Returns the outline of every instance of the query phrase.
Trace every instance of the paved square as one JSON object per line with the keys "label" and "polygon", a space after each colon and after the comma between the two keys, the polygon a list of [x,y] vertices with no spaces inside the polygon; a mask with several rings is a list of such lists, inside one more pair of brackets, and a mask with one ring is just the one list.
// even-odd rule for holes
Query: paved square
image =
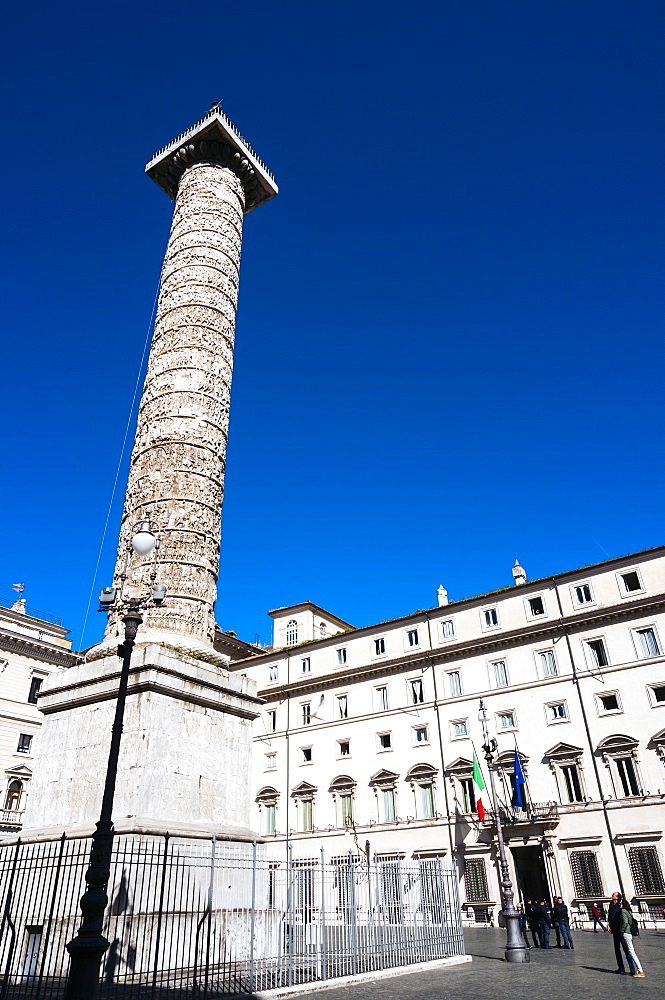
{"label": "paved square", "polygon": [[495,1000],[507,995],[513,1000],[619,1000],[637,993],[652,1000],[665,998],[665,933],[642,931],[635,941],[635,948],[646,975],[646,979],[634,979],[629,975],[621,976],[614,973],[615,963],[612,935],[587,931],[573,932],[575,951],[554,948],[548,951],[530,950],[531,962],[527,966],[509,965],[502,960],[506,932],[498,929],[467,928],[465,932],[466,951],[474,957],[470,964],[328,990],[320,993],[322,1000],[407,1000],[418,997],[427,1000],[449,1000],[453,996],[471,1000]]}

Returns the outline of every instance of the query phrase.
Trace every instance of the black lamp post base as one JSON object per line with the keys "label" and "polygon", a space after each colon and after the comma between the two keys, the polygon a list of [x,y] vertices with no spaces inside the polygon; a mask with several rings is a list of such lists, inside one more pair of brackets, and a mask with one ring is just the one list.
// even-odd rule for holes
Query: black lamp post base
{"label": "black lamp post base", "polygon": [[65,1000],[91,1000],[98,995],[100,976],[100,967],[103,956],[109,946],[108,940],[101,935],[97,935],[87,938],[78,936],[65,945],[71,957],[71,961],[65,994]]}

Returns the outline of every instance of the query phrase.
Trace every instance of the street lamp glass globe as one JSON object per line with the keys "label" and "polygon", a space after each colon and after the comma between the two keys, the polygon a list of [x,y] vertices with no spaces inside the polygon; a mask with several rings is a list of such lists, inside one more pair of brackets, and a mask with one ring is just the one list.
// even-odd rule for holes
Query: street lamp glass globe
{"label": "street lamp glass globe", "polygon": [[149,554],[155,546],[156,539],[152,531],[142,530],[133,536],[131,543],[133,549],[136,554],[143,556]]}

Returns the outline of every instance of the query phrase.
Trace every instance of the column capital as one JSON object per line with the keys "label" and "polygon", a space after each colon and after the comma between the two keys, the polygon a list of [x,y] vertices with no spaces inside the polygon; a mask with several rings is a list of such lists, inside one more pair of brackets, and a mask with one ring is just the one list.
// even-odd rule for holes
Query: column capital
{"label": "column capital", "polygon": [[217,105],[187,130],[156,152],[145,168],[146,172],[169,197],[175,199],[180,178],[187,167],[196,162],[213,162],[228,167],[234,171],[242,182],[246,198],[245,215],[279,193],[273,174],[223,111]]}

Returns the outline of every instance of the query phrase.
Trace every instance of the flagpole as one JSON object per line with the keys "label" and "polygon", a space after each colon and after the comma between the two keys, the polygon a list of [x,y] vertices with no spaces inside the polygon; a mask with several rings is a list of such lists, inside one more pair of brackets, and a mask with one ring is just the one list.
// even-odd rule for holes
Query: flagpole
{"label": "flagpole", "polygon": [[519,915],[515,906],[506,853],[493,768],[494,760],[493,756],[498,746],[497,741],[489,739],[487,724],[488,714],[482,698],[479,707],[478,717],[482,724],[484,742],[483,749],[488,768],[493,809],[496,823],[499,855],[501,904],[507,932],[505,955],[506,961],[512,963],[528,963],[530,958],[526,943],[519,924]]}

